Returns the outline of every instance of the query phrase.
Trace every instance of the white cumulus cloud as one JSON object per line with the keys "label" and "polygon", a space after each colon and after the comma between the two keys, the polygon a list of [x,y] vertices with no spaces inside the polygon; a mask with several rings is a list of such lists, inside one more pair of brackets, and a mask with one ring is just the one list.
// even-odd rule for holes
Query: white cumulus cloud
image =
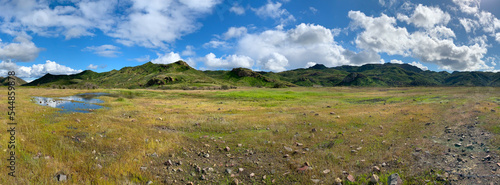
{"label": "white cumulus cloud", "polygon": [[279,2],[274,3],[270,0],[266,4],[256,9],[252,9],[256,14],[258,16],[264,19],[269,18],[275,19],[275,20],[279,21],[280,24],[286,24],[292,22],[296,20],[294,16],[287,11],[287,10],[282,8],[282,4]]}
{"label": "white cumulus cloud", "polygon": [[89,69],[94,70],[98,68],[98,66],[96,65],[90,64],[90,65],[86,67]]}
{"label": "white cumulus cloud", "polygon": [[230,69],[239,67],[250,68],[254,65],[254,60],[247,56],[238,55],[234,55],[224,56],[217,58],[215,54],[211,53],[210,53],[203,57],[202,60],[207,68],[212,69],[217,69],[221,68],[226,69]]}
{"label": "white cumulus cloud", "polygon": [[418,27],[428,28],[432,28],[436,25],[446,25],[451,20],[451,16],[447,13],[443,12],[440,8],[436,7],[430,7],[419,4],[415,9],[413,13],[410,17],[407,16],[402,14],[398,14],[397,18],[402,21],[413,24]]}
{"label": "white cumulus cloud", "polygon": [[352,25],[363,30],[357,37],[355,41],[358,47],[368,50],[373,50],[379,53],[386,53],[390,55],[394,55],[411,56],[417,58],[426,63],[432,63],[438,65],[441,69],[465,71],[491,69],[482,59],[487,52],[486,46],[477,43],[469,46],[461,45],[456,45],[453,40],[454,34],[452,30],[442,26],[438,26],[426,31],[416,31],[410,34],[407,29],[403,27],[397,27],[395,18],[383,14],[379,17],[373,17],[367,16],[363,13],[358,11],[350,11],[349,16],[352,20]]}
{"label": "white cumulus cloud", "polygon": [[238,15],[242,15],[245,14],[245,8],[244,8],[241,6],[237,4],[236,4],[230,8],[230,12],[232,12]]}
{"label": "white cumulus cloud", "polygon": [[425,71],[428,70],[428,67],[427,67],[422,64],[418,62],[412,61],[414,62],[410,63],[409,64],[417,67]]}
{"label": "white cumulus cloud", "polygon": [[161,64],[168,64],[176,62],[182,59],[178,53],[171,52],[169,53],[163,54],[157,53],[158,57],[159,58],[154,59],[151,61],[152,63]]}
{"label": "white cumulus cloud", "polygon": [[122,52],[118,51],[119,47],[112,45],[102,45],[100,46],[90,46],[83,49],[82,51],[87,51],[92,52],[95,54],[105,57],[116,57]]}
{"label": "white cumulus cloud", "polygon": [[62,65],[59,64],[53,61],[47,60],[46,63],[42,64],[35,64],[31,66],[25,67],[27,66],[18,66],[16,63],[12,62],[2,61],[0,64],[0,71],[2,74],[6,74],[6,72],[12,70],[16,72],[16,76],[17,76],[24,79],[25,78],[29,79],[38,78],[48,73],[56,75],[65,75],[74,74],[82,72],[82,70],[76,70],[66,66]]}
{"label": "white cumulus cloud", "polygon": [[33,61],[38,57],[39,53],[42,49],[37,47],[31,40],[31,38],[24,36],[19,36],[14,39],[12,43],[8,43],[2,42],[1,38],[0,41],[0,60],[9,60],[21,62],[28,62]]}

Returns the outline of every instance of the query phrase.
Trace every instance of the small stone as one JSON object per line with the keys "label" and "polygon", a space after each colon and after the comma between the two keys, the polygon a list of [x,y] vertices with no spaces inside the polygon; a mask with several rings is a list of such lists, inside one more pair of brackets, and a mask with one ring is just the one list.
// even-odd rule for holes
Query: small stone
{"label": "small stone", "polygon": [[377,166],[373,166],[372,169],[373,172],[375,172],[379,173],[381,171],[379,167]]}
{"label": "small stone", "polygon": [[265,175],[261,178],[264,180],[268,177]]}
{"label": "small stone", "polygon": [[372,174],[372,176],[370,178],[370,183],[373,184],[378,184],[379,180],[379,178],[376,174]]}
{"label": "small stone", "polygon": [[327,169],[323,170],[324,175],[325,174],[327,174],[331,171],[328,169]]}
{"label": "small stone", "polygon": [[240,173],[244,171],[244,169],[242,168],[238,168],[238,172]]}
{"label": "small stone", "polygon": [[401,178],[400,178],[398,173],[393,173],[395,174],[391,174],[388,179],[388,181],[387,181],[389,185],[403,185],[403,182]]}
{"label": "small stone", "polygon": [[468,149],[472,149],[471,150],[475,147],[471,144],[470,144],[466,145],[467,150]]}
{"label": "small stone", "polygon": [[342,180],[341,179],[337,177],[335,180],[335,184],[336,183],[340,185],[342,184]]}
{"label": "small stone", "polygon": [[201,175],[200,178],[200,180],[206,180],[206,179],[205,175]]}
{"label": "small stone", "polygon": [[288,158],[289,156],[290,155],[286,154],[282,157],[284,158]]}
{"label": "small stone", "polygon": [[238,185],[239,184],[239,180],[237,179],[233,179],[232,183],[230,184],[233,185]]}
{"label": "small stone", "polygon": [[415,151],[418,152],[422,151],[422,149],[420,148],[416,148]]}
{"label": "small stone", "polygon": [[312,182],[316,184],[320,182],[320,179],[311,179]]}
{"label": "small stone", "polygon": [[64,174],[59,174],[56,176],[57,180],[61,182],[62,181],[66,181],[67,180],[67,176]]}
{"label": "small stone", "polygon": [[232,169],[227,168],[225,171],[227,174],[231,174],[232,173]]}
{"label": "small stone", "polygon": [[80,119],[76,119],[76,122],[80,123],[81,122]]}
{"label": "small stone", "polygon": [[317,132],[317,130],[318,129],[314,128],[310,131],[313,132]]}
{"label": "small stone", "polygon": [[489,155],[487,155],[487,156],[483,158],[483,161],[489,160],[487,161],[491,160],[491,156]]}
{"label": "small stone", "polygon": [[230,149],[227,145],[224,149],[226,151],[230,151]]}
{"label": "small stone", "polygon": [[355,182],[355,179],[350,173],[347,177],[347,179],[351,182]]}
{"label": "small stone", "polygon": [[241,144],[237,144],[238,147],[241,147],[243,145]]}
{"label": "small stone", "polygon": [[149,181],[148,180],[147,185],[153,184],[153,181]]}
{"label": "small stone", "polygon": [[294,150],[290,147],[284,146],[284,149],[289,152],[292,152]]}
{"label": "small stone", "polygon": [[208,158],[211,156],[207,153],[206,152],[203,156],[203,157]]}
{"label": "small stone", "polygon": [[383,167],[387,166],[385,162],[380,165]]}
{"label": "small stone", "polygon": [[171,160],[169,160],[165,162],[164,165],[167,166],[172,166],[173,164]]}
{"label": "small stone", "polygon": [[460,143],[455,143],[455,147],[459,147],[463,145]]}
{"label": "small stone", "polygon": [[303,144],[301,143],[296,143],[296,146],[303,146]]}
{"label": "small stone", "polygon": [[336,113],[334,112],[330,112],[330,115],[334,115]]}
{"label": "small stone", "polygon": [[158,116],[157,120],[162,121],[163,121],[163,118],[159,117]]}
{"label": "small stone", "polygon": [[308,168],[308,166],[303,166],[297,169],[298,172],[303,172],[307,170]]}
{"label": "small stone", "polygon": [[147,167],[143,166],[139,168],[143,171],[147,170]]}
{"label": "small stone", "polygon": [[255,175],[256,174],[252,173],[248,176],[250,177],[254,177]]}

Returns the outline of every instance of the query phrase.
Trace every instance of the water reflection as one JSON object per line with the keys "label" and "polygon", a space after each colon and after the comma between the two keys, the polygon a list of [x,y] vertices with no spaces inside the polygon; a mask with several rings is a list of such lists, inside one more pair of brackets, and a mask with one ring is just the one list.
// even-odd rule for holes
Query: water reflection
{"label": "water reflection", "polygon": [[92,112],[93,110],[102,108],[104,107],[95,103],[103,103],[105,102],[95,97],[110,95],[106,93],[86,93],[84,94],[80,94],[72,96],[64,97],[53,98],[49,97],[33,97],[33,101],[39,105],[62,109],[60,112],[64,113],[75,112],[85,113]]}

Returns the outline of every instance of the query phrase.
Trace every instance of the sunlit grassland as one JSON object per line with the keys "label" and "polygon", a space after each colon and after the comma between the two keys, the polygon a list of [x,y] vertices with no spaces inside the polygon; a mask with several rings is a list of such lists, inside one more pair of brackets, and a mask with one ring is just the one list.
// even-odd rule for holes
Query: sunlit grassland
{"label": "sunlit grassland", "polygon": [[[273,174],[257,165],[242,163],[248,173],[253,172],[261,179],[266,174],[266,183],[275,178],[277,184],[287,184],[293,181],[309,184],[311,177],[331,182],[345,171],[358,176],[358,182],[363,182],[362,175],[367,176],[372,166],[379,165],[383,162],[392,163],[391,168],[383,169],[381,177],[385,177],[392,172],[397,172],[411,182],[422,182],[428,177],[422,176],[425,169],[414,168],[411,153],[418,147],[433,153],[439,153],[441,146],[447,144],[432,141],[442,135],[444,127],[458,125],[472,117],[479,117],[482,127],[495,134],[491,141],[496,150],[500,145],[500,128],[497,121],[500,116],[500,88],[355,88],[338,87],[326,88],[245,89],[221,91],[143,90],[113,89],[83,90],[64,90],[33,88],[20,88],[16,90],[17,146],[16,178],[9,178],[6,166],[8,134],[6,89],[0,91],[0,97],[4,103],[0,108],[2,122],[0,136],[1,155],[0,182],[4,184],[56,184],[55,175],[60,172],[70,175],[67,184],[114,184],[133,183],[144,184],[150,180],[159,185],[164,177],[158,177],[152,167],[174,155],[178,158],[187,149],[198,151],[202,150],[203,144],[213,142],[203,136],[225,141],[211,146],[230,147],[234,155],[243,155],[247,149],[257,151],[260,157],[275,161],[271,167],[277,171]],[[57,109],[41,106],[29,101],[34,96],[57,97],[73,95],[86,92],[106,92],[114,95],[99,97],[107,108],[88,113],[60,114]],[[306,173],[297,173],[296,168],[307,161],[314,167]],[[282,158],[285,153],[284,145],[300,152],[288,158]],[[226,182],[231,178],[226,173],[213,181]],[[195,154],[187,155],[182,161],[190,162]],[[186,173],[183,179],[189,180],[197,179]],[[332,170],[327,175],[321,172],[326,169]],[[302,154],[304,147],[310,150]],[[186,172],[190,172],[189,166],[184,168]],[[296,142],[304,145],[297,147]]]}

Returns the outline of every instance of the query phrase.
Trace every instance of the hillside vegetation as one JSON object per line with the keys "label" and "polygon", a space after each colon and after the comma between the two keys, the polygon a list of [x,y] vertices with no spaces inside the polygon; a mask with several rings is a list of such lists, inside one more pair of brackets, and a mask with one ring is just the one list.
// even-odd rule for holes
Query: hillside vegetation
{"label": "hillside vegetation", "polygon": [[183,61],[179,61],[171,64],[154,64],[150,62],[134,67],[126,67],[119,70],[113,70],[108,72],[98,73],[88,70],[72,75],[56,75],[48,74],[25,85],[28,86],[43,86],[57,88],[132,88],[191,89],[205,89],[240,86],[249,87],[272,87],[276,88],[300,86],[324,86],[328,87],[337,86],[399,87],[420,86],[491,86],[496,87],[500,86],[500,73],[484,72],[455,72],[451,73],[445,72],[424,71],[417,67],[407,64],[368,64],[361,66],[342,66],[329,68],[321,64],[310,67],[276,73],[272,72],[258,72],[243,68],[235,68],[229,71],[200,71],[193,68]]}

